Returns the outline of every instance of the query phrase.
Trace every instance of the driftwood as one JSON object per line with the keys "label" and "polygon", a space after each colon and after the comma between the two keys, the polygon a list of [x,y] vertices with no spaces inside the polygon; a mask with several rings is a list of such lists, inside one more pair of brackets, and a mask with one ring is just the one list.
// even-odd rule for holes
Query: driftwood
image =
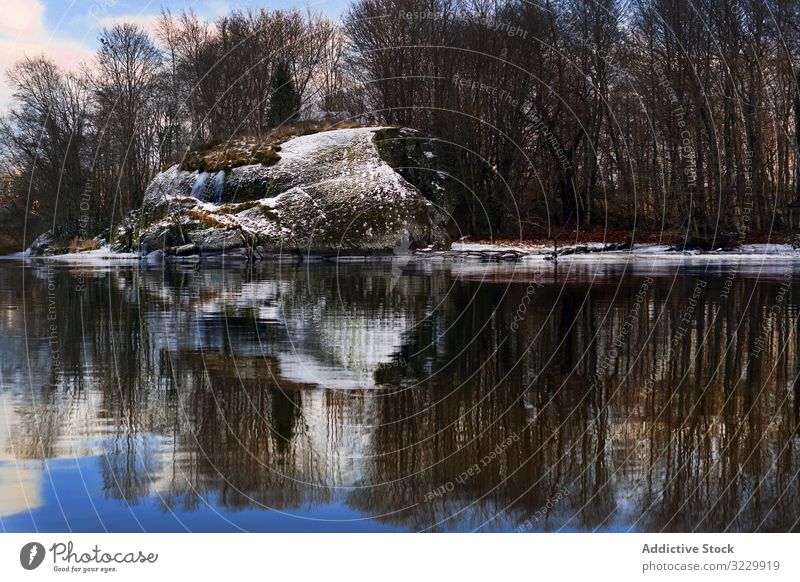
{"label": "driftwood", "polygon": [[545,255],[544,260],[557,261],[558,257],[569,255],[581,254],[598,253],[613,251],[631,250],[633,246],[632,240],[629,239],[620,243],[613,243],[607,244],[601,247],[590,247],[585,244],[580,244],[569,247],[565,247],[561,249],[556,248],[555,250]]}
{"label": "driftwood", "polygon": [[460,251],[456,250],[440,251],[429,249],[417,249],[414,254],[420,256],[429,256],[452,258],[475,259],[485,262],[515,262],[531,253],[528,252],[510,249],[496,250],[470,250]]}
{"label": "driftwood", "polygon": [[717,250],[730,251],[738,249],[741,245],[736,233],[726,232],[718,233],[714,236],[709,235],[705,237],[697,236],[688,237],[682,242],[672,246],[668,250],[680,252],[693,250],[706,251],[713,251]]}

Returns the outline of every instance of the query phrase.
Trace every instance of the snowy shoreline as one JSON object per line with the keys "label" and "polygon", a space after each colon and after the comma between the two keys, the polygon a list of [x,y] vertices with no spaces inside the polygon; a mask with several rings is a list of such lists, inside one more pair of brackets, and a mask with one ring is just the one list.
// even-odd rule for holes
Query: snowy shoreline
{"label": "snowy shoreline", "polygon": [[[557,255],[558,262],[594,262],[601,261],[618,262],[641,259],[650,261],[657,260],[673,261],[682,260],[705,261],[709,262],[775,260],[800,260],[800,250],[795,250],[791,244],[746,244],[735,250],[702,251],[696,250],[678,251],[669,245],[649,243],[634,244],[631,249],[621,250],[601,250],[613,242],[605,243],[583,243],[579,245],[558,246],[559,251],[584,246],[589,251],[572,254]],[[515,251],[527,254],[522,259],[542,259],[552,256],[555,248],[551,245],[522,244],[516,245],[473,243],[453,243],[452,251],[470,252]]]}
{"label": "snowy shoreline", "polygon": [[[629,250],[601,250],[607,245],[603,243],[587,243],[578,246],[588,249],[582,252],[557,256],[557,262],[627,262],[633,260],[641,260],[662,262],[689,261],[695,262],[772,261],[800,261],[800,250],[795,249],[789,244],[749,244],[735,250],[701,251],[675,251],[669,245],[647,244],[636,244]],[[405,254],[400,258],[409,259],[451,261],[473,259],[479,262],[481,254],[509,252],[516,253],[518,261],[537,261],[552,260],[554,246],[534,244],[513,244],[467,243],[453,243],[450,250],[434,250],[430,249],[409,255]],[[179,257],[152,256],[133,252],[119,253],[104,245],[101,249],[66,254],[35,256],[28,251],[7,255],[0,255],[0,260],[20,260],[28,262],[49,261],[71,264],[154,264],[200,260],[199,256]],[[303,259],[371,262],[391,260],[399,257],[388,253],[384,255],[368,254],[361,255],[349,253],[340,256],[322,255],[294,255]],[[201,260],[225,260],[229,263],[242,258],[238,254],[211,256]],[[563,246],[559,250],[575,248],[571,246]]]}

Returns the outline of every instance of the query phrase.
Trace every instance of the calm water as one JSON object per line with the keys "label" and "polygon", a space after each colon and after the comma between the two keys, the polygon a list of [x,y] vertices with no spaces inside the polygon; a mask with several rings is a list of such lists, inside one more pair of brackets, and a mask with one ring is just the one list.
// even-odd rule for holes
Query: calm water
{"label": "calm water", "polygon": [[800,265],[661,266],[590,263],[554,266],[539,261],[502,267],[476,264],[386,263],[261,267],[249,276],[242,268],[158,269],[119,266],[96,268],[0,261],[0,527],[6,531],[453,531],[798,531],[800,516],[800,403],[798,331]]}

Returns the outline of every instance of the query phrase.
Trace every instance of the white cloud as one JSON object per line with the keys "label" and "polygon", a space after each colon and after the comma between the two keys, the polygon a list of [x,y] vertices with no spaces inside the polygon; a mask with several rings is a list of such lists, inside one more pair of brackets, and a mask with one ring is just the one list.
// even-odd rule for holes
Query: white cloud
{"label": "white cloud", "polygon": [[2,18],[0,18],[0,36],[19,36],[40,35],[44,32],[43,21],[44,8],[40,1],[36,0],[0,0],[0,14],[2,14]]}
{"label": "white cloud", "polygon": [[104,28],[109,28],[117,24],[126,23],[131,23],[136,25],[140,28],[151,34],[155,34],[156,25],[159,18],[160,14],[122,14],[124,15],[106,16],[94,19],[94,24],[98,30]]}
{"label": "white cloud", "polygon": [[[110,8],[120,6],[118,0],[96,0],[88,10],[74,15],[72,23],[80,22],[86,33],[86,42],[65,37],[48,31],[45,22],[46,4],[41,0],[0,0],[0,113],[6,110],[11,102],[12,91],[4,73],[16,62],[27,56],[36,56],[44,53],[57,64],[69,70],[76,70],[81,63],[89,61],[94,56],[96,35],[101,29],[121,22],[132,22],[151,34],[155,34],[155,27],[160,14],[160,3],[153,0],[144,0],[141,12],[132,12],[112,15]],[[194,0],[184,3],[179,3],[175,10],[191,7],[195,9],[200,17],[211,20],[230,11],[231,3],[227,0],[205,0],[201,2]]]}
{"label": "white cloud", "polygon": [[45,8],[41,0],[0,0],[0,54],[0,72],[2,76],[0,83],[0,111],[4,110],[10,105],[12,91],[5,76],[7,69],[26,56],[35,56],[44,53],[57,64],[67,69],[74,70],[84,61],[90,58],[93,53],[92,49],[77,41],[48,34],[44,21]]}
{"label": "white cloud", "polygon": [[[100,29],[110,27],[116,24],[125,23],[132,23],[154,35],[161,10],[157,4],[149,2],[141,12],[135,13],[133,12],[95,17],[90,15],[91,21],[89,25]],[[191,8],[200,18],[212,21],[220,16],[230,13],[232,8],[228,0],[204,0],[203,2],[191,1],[181,5],[173,6],[173,14],[177,14],[183,9]],[[163,5],[170,8],[169,4]]]}

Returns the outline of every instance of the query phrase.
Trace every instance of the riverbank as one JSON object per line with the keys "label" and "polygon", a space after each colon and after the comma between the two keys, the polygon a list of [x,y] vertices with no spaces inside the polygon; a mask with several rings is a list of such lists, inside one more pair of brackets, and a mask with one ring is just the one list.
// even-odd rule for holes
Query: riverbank
{"label": "riverbank", "polygon": [[424,250],[415,254],[433,260],[469,259],[487,262],[520,261],[581,262],[624,262],[634,260],[645,260],[653,262],[695,261],[718,262],[743,261],[751,262],[785,260],[800,260],[800,251],[787,243],[778,244],[764,243],[747,244],[735,249],[721,249],[713,251],[681,250],[672,245],[645,243],[641,244],[598,242],[564,246],[534,242],[523,242],[515,244],[506,242],[479,242],[475,243],[462,242],[453,244],[449,251]]}
{"label": "riverbank", "polygon": [[[395,259],[412,260],[498,262],[535,261],[566,262],[620,262],[639,260],[672,262],[679,261],[704,261],[708,262],[800,260],[800,250],[787,243],[759,243],[747,244],[733,250],[701,251],[695,250],[687,251],[677,250],[671,245],[647,243],[626,243],[592,242],[570,245],[543,244],[538,241],[513,243],[505,241],[501,242],[454,242],[449,250],[437,250],[433,248],[410,250],[404,248],[388,249],[381,253],[359,253],[347,252],[307,253],[288,251],[265,258],[258,262],[344,261],[375,262]],[[39,256],[27,252],[1,256],[0,259],[35,261],[52,261],[77,264],[140,263],[155,265],[164,263],[209,262],[245,263],[248,258],[237,249],[209,256],[170,256],[158,251],[146,255],[134,252],[115,252],[109,245],[97,249],[73,253]]]}

